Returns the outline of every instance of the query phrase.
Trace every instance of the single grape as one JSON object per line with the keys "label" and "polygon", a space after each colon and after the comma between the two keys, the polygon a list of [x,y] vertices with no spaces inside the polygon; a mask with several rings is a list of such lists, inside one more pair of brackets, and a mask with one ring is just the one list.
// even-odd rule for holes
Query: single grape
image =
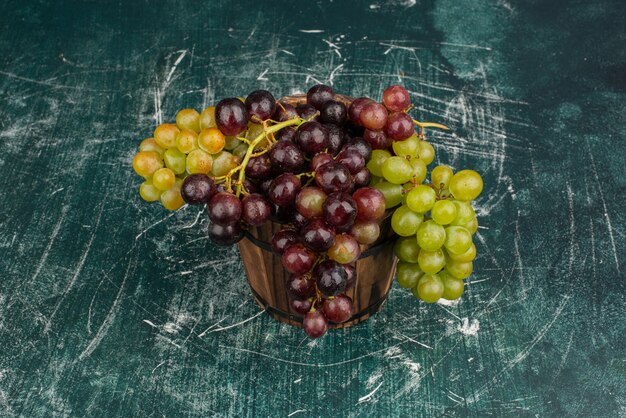
{"label": "single grape", "polygon": [[353,176],[354,187],[358,189],[359,188],[364,187],[370,184],[371,177],[370,172],[367,168],[363,168]]}
{"label": "single grape", "polygon": [[383,177],[382,167],[384,163],[387,159],[391,158],[391,154],[388,151],[379,149],[374,149],[372,153],[370,161],[367,163],[367,167],[372,174],[378,177]]}
{"label": "single grape", "polygon": [[139,150],[142,151],[152,151],[156,152],[162,157],[165,150],[157,144],[154,138],[146,138],[140,143]]}
{"label": "single grape", "polygon": [[286,248],[292,244],[298,243],[299,239],[299,235],[296,231],[288,229],[283,229],[273,234],[271,245],[273,251],[278,254],[282,255]]}
{"label": "single grape", "polygon": [[456,218],[457,214],[457,209],[456,205],[452,202],[448,200],[441,200],[436,202],[433,206],[431,210],[431,215],[432,219],[440,225],[448,225]]}
{"label": "single grape", "polygon": [[278,122],[283,122],[294,118],[298,116],[297,112],[294,106],[288,103],[282,102],[278,102],[276,105],[276,109],[272,119]]}
{"label": "single grape", "polygon": [[171,169],[175,174],[180,175],[186,172],[186,162],[187,156],[175,148],[165,150],[163,155],[163,159],[166,167]]}
{"label": "single grape", "polygon": [[449,259],[445,266],[445,269],[449,274],[458,279],[464,279],[470,276],[473,270],[473,264],[471,261],[467,262],[460,262]]}
{"label": "single grape", "polygon": [[176,148],[183,153],[186,154],[198,148],[198,136],[196,132],[189,129],[182,129],[178,134],[176,138]]}
{"label": "single grape", "polygon": [[419,158],[423,160],[426,165],[428,165],[433,161],[435,156],[435,152],[433,146],[428,142],[423,140],[419,142],[420,147],[419,152]]}
{"label": "single grape", "polygon": [[450,226],[445,228],[446,238],[444,244],[447,251],[452,254],[462,254],[469,250],[472,244],[472,236],[470,232],[466,229],[460,226]]}
{"label": "single grape", "polygon": [[298,275],[290,274],[286,281],[286,285],[285,286],[288,293],[292,298],[297,299],[305,299],[313,295],[315,291],[314,282],[304,275]]}
{"label": "single grape", "polygon": [[249,225],[254,226],[260,226],[269,220],[272,212],[272,207],[265,197],[259,194],[248,194],[242,201],[242,220]]}
{"label": "single grape", "polygon": [[257,184],[251,180],[246,178],[243,182],[243,190],[249,194],[257,193],[258,194],[263,194]]}
{"label": "single grape", "polygon": [[291,273],[299,275],[307,273],[313,266],[317,258],[316,254],[301,244],[296,243],[287,247],[282,254],[282,263],[285,269]]}
{"label": "single grape", "polygon": [[434,251],[440,249],[443,245],[446,239],[446,229],[432,220],[427,220],[420,225],[417,231],[417,241],[419,246],[426,251]]}
{"label": "single grape", "polygon": [[316,155],[311,159],[310,163],[310,167],[311,171],[315,171],[320,167],[325,164],[331,162],[333,162],[333,158],[330,154],[325,152],[321,152]]}
{"label": "single grape", "polygon": [[356,239],[358,243],[364,245],[368,245],[372,244],[379,238],[380,232],[380,227],[377,221],[359,221],[354,224],[350,230],[350,234]]}
{"label": "single grape", "polygon": [[196,133],[200,131],[200,126],[199,124],[200,116],[199,112],[194,109],[182,109],[177,113],[176,118],[176,124],[180,130],[187,129],[196,132]]}
{"label": "single grape", "polygon": [[430,187],[425,185],[418,185],[408,193],[406,197],[406,203],[411,210],[420,213],[424,213],[430,210],[434,205],[436,201],[436,194],[434,190]]}
{"label": "single grape", "polygon": [[359,258],[361,251],[359,244],[353,236],[344,233],[336,236],[334,244],[328,249],[327,254],[330,259],[336,261],[341,264],[346,264],[354,262]]}
{"label": "single grape", "polygon": [[413,176],[413,169],[410,163],[405,158],[396,156],[392,156],[385,160],[382,166],[382,174],[385,179],[386,180],[394,184],[403,184],[409,181]]}
{"label": "single grape", "polygon": [[269,192],[269,187],[271,186],[271,182],[274,180],[271,178],[267,179],[261,180],[258,182],[259,189],[261,190],[261,193],[267,196]]}
{"label": "single grape", "polygon": [[207,207],[209,217],[212,222],[223,225],[230,224],[237,222],[240,220],[242,213],[242,205],[239,199],[233,194],[226,192],[218,192],[211,198]]}
{"label": "single grape", "polygon": [[223,151],[213,155],[213,163],[212,172],[213,176],[218,177],[223,176],[239,165],[240,160],[234,155],[227,152]]}
{"label": "single grape", "polygon": [[420,249],[414,236],[404,237],[397,239],[394,248],[394,252],[397,257],[402,261],[410,263],[418,263],[418,259],[420,251]]}
{"label": "single grape", "polygon": [[199,128],[204,129],[214,127],[216,127],[215,111],[215,107],[211,106],[203,110],[199,117]]}
{"label": "single grape", "polygon": [[185,204],[181,196],[180,190],[176,187],[172,187],[172,188],[164,192],[160,195],[160,199],[163,206],[167,209],[171,211],[177,210]]}
{"label": "single grape", "polygon": [[433,251],[429,251],[421,249],[418,256],[418,263],[421,270],[428,274],[434,274],[441,270],[444,266],[446,262],[444,252],[440,249]]}
{"label": "single grape", "polygon": [[473,218],[467,223],[463,225],[462,226],[469,231],[472,235],[477,231],[478,227],[478,222],[476,217]]}
{"label": "single grape", "polygon": [[414,134],[407,139],[400,141],[393,141],[392,146],[395,155],[403,157],[411,157],[411,159],[416,159],[418,155],[419,151],[419,138]]}
{"label": "single grape", "polygon": [[336,234],[334,229],[323,220],[321,219],[314,219],[303,226],[300,232],[302,238],[302,242],[309,248],[314,251],[320,253],[329,249],[334,243]]}
{"label": "single grape", "polygon": [[357,151],[365,158],[366,162],[370,160],[372,153],[372,148],[370,144],[362,138],[358,137],[354,138],[346,139],[344,146],[342,148],[342,152],[349,149],[353,149]]}
{"label": "single grape", "polygon": [[340,151],[343,146],[344,142],[344,134],[342,128],[336,125],[332,124],[322,124],[326,129],[328,133],[328,140],[327,149],[328,153],[332,155],[336,155]]}
{"label": "single grape", "polygon": [[317,113],[317,110],[312,105],[306,104],[301,103],[301,104],[296,105],[295,109],[299,117],[306,120],[314,119]]}
{"label": "single grape", "polygon": [[244,143],[240,143],[237,147],[230,152],[233,156],[239,159],[240,161],[244,159],[246,154],[247,154],[248,149],[248,145]]}
{"label": "single grape", "polygon": [[132,162],[133,168],[137,174],[145,178],[151,178],[156,171],[163,167],[163,161],[158,153],[154,151],[141,151],[135,155]]}
{"label": "single grape", "polygon": [[216,128],[208,128],[202,130],[199,134],[197,139],[199,148],[210,154],[215,154],[223,150],[225,145],[225,135]]}
{"label": "single grape", "polygon": [[364,106],[360,113],[359,117],[361,125],[367,129],[374,130],[381,130],[386,125],[388,114],[387,109],[381,104],[376,102],[372,102]]}
{"label": "single grape", "polygon": [[365,166],[365,160],[363,156],[357,151],[353,149],[347,149],[341,151],[337,156],[335,160],[340,164],[344,166],[349,170],[351,174],[355,174],[362,170]]}
{"label": "single grape", "polygon": [[397,266],[397,280],[400,286],[404,288],[412,288],[416,286],[419,280],[425,273],[421,270],[417,264],[400,261]]}
{"label": "single grape", "polygon": [[413,212],[407,205],[403,205],[394,211],[391,221],[391,226],[395,233],[401,236],[406,237],[415,235],[423,220],[423,215]]}
{"label": "single grape", "polygon": [[385,201],[385,205],[386,209],[390,209],[402,203],[404,198],[403,191],[403,186],[394,184],[384,181],[374,184],[373,187],[378,190],[383,194]]}
{"label": "single grape", "polygon": [[236,223],[223,225],[215,223],[209,223],[208,230],[208,234],[211,241],[216,244],[222,246],[228,246],[236,243],[240,241],[244,236],[243,231],[240,226]]}
{"label": "single grape", "polygon": [[155,187],[162,191],[165,191],[172,188],[174,185],[176,180],[176,176],[172,170],[168,168],[161,168],[154,172],[152,179],[152,182]]}
{"label": "single grape", "polygon": [[346,105],[342,103],[334,100],[330,100],[325,102],[322,106],[320,110],[320,119],[322,123],[330,123],[340,125],[344,124],[347,118],[347,110]]}
{"label": "single grape", "polygon": [[262,121],[269,119],[274,114],[276,107],[276,100],[270,92],[266,90],[256,90],[248,95],[245,101],[245,106],[247,111],[251,118]]}
{"label": "single grape", "polygon": [[148,202],[153,202],[159,200],[162,192],[157,188],[153,185],[151,181],[147,180],[140,185],[139,192],[142,199]]}
{"label": "single grape", "polygon": [[358,211],[357,214],[357,219],[364,221],[376,221],[381,219],[385,213],[385,198],[382,192],[374,188],[368,187],[363,187],[354,192],[352,196],[356,205]]}
{"label": "single grape", "polygon": [[348,109],[348,115],[351,122],[357,125],[361,125],[360,115],[364,107],[369,104],[375,102],[371,99],[366,97],[361,97],[352,101]]}
{"label": "single grape", "polygon": [[341,164],[335,162],[331,162],[323,165],[315,171],[315,180],[317,185],[323,189],[326,193],[343,192],[349,190],[352,185],[352,179],[349,170]]}
{"label": "single grape", "polygon": [[272,167],[270,158],[267,153],[261,155],[250,158],[247,165],[246,164],[245,173],[246,177],[253,179],[266,179],[270,177],[272,173]]}
{"label": "single grape", "polygon": [[312,306],[312,302],[308,299],[301,300],[293,299],[295,300],[291,300],[290,304],[292,309],[296,312],[302,315],[303,315],[307,314],[310,310]]}
{"label": "single grape", "polygon": [[443,270],[437,274],[443,282],[444,287],[444,291],[442,297],[447,300],[455,300],[460,298],[464,291],[464,284],[463,280],[456,278],[450,274],[445,270]]}
{"label": "single grape", "polygon": [[295,202],[296,210],[306,218],[310,219],[323,216],[323,204],[327,196],[322,189],[315,187],[304,187],[298,194]]}
{"label": "single grape", "polygon": [[349,229],[352,225],[357,215],[357,205],[354,199],[349,194],[338,192],[329,195],[323,203],[323,210],[324,218],[330,225],[341,228],[345,230]]}
{"label": "single grape", "polygon": [[444,285],[442,281],[437,274],[426,274],[419,279],[417,286],[413,288],[414,295],[423,301],[429,303],[434,303],[438,301],[443,295],[444,291]]}
{"label": "single grape", "polygon": [[331,260],[327,260],[318,264],[313,270],[312,277],[315,279],[318,289],[323,295],[328,297],[337,295],[345,291],[347,276],[345,269],[337,262]]}
{"label": "single grape", "polygon": [[305,160],[303,155],[299,148],[294,143],[286,141],[280,141],[273,145],[269,153],[270,158],[273,168],[281,172],[299,172],[305,165]]}
{"label": "single grape", "polygon": [[410,163],[413,171],[412,175],[413,175],[412,183],[419,184],[423,182],[426,177],[427,173],[427,168],[425,164],[422,159],[415,158],[410,161]]}
{"label": "single grape", "polygon": [[328,147],[328,131],[320,123],[313,121],[303,123],[297,130],[294,141],[297,146],[306,154],[312,156]]}
{"label": "single grape", "polygon": [[335,94],[331,87],[324,85],[319,84],[312,87],[307,93],[307,104],[314,106],[316,110],[321,110],[323,105],[330,100],[334,100]]}
{"label": "single grape", "polygon": [[394,141],[403,141],[415,134],[415,127],[410,116],[402,112],[397,112],[389,115],[384,128],[385,134]]}
{"label": "single grape", "polygon": [[176,137],[180,131],[178,127],[174,124],[160,124],[154,131],[153,136],[157,144],[161,147],[165,149],[174,148],[176,147]]}
{"label": "single grape", "polygon": [[239,98],[227,98],[220,101],[217,105],[215,111],[216,124],[219,129],[224,135],[235,136],[244,131],[247,127],[249,116],[245,106]]}
{"label": "single grape", "polygon": [[307,336],[311,338],[319,338],[326,334],[328,330],[328,323],[326,319],[320,311],[314,311],[306,313],[303,323],[303,328]]}
{"label": "single grape", "polygon": [[186,171],[190,174],[198,173],[207,174],[211,173],[213,166],[213,157],[201,149],[197,149],[192,151],[187,155],[186,162]]}
{"label": "single grape", "polygon": [[455,200],[451,202],[455,204],[457,210],[457,214],[455,218],[450,225],[462,226],[472,221],[473,218],[475,218],[475,212],[473,208],[469,202]]}
{"label": "single grape", "polygon": [[383,93],[383,102],[385,106],[389,111],[394,112],[400,112],[404,111],[411,105],[409,93],[404,87],[397,85],[392,85],[386,89]]}
{"label": "single grape", "polygon": [[352,289],[354,287],[356,279],[356,270],[354,266],[347,264],[341,266],[345,269],[345,271],[347,276],[346,283],[345,291]]}
{"label": "single grape", "polygon": [[476,171],[470,170],[462,170],[454,174],[450,182],[449,189],[452,194],[457,200],[466,201],[470,201],[476,199],[483,189],[483,181],[481,176]]}
{"label": "single grape", "polygon": [[351,318],[353,314],[353,306],[352,299],[345,295],[341,294],[332,299],[325,300],[322,310],[325,317],[329,320],[336,323],[341,323],[345,322]]}
{"label": "single grape", "polygon": [[449,185],[451,179],[454,174],[452,169],[450,167],[443,165],[438,165],[432,170],[431,175],[431,183],[439,190],[443,190],[448,189]]}
{"label": "single grape", "polygon": [[296,128],[292,126],[288,126],[288,127],[283,128],[276,133],[274,134],[276,141],[286,141],[293,142],[295,137],[296,129]]}
{"label": "single grape", "polygon": [[294,203],[297,195],[301,189],[300,179],[291,173],[284,173],[275,178],[270,186],[268,195],[271,201],[277,205],[282,206],[288,206]]}
{"label": "single grape", "polygon": [[290,206],[290,208],[292,213],[292,217],[291,222],[294,227],[299,230],[300,229],[306,225],[309,221],[309,219],[305,217],[294,209],[294,206]]}
{"label": "single grape", "polygon": [[382,130],[372,130],[366,129],[363,134],[363,138],[369,143],[374,150],[379,149],[388,149],[392,144],[392,139],[387,136]]}
{"label": "single grape", "polygon": [[459,262],[469,262],[474,260],[476,256],[476,247],[472,242],[472,244],[469,249],[465,252],[461,254],[455,254],[448,252],[448,258],[451,260]]}
{"label": "single grape", "polygon": [[186,177],[183,181],[181,189],[181,194],[183,199],[186,203],[194,205],[208,203],[215,192],[215,187],[213,179],[204,174],[193,174]]}

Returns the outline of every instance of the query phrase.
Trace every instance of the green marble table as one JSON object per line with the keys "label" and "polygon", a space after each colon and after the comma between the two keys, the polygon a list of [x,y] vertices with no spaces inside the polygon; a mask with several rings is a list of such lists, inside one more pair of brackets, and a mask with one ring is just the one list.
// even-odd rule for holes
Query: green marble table
{"label": "green marble table", "polygon": [[[626,275],[626,134],[626,7],[624,1],[471,0],[327,2],[144,1],[3,1],[0,13],[0,416],[166,416],[551,416],[626,417],[625,279]],[[417,118],[450,124],[452,132],[432,132],[438,162],[481,171],[487,187],[476,203],[480,221],[476,267],[460,303],[424,305],[395,284],[382,311],[367,322],[311,342],[299,330],[276,322],[260,311],[251,298],[236,248],[213,247],[206,238],[206,218],[200,209],[188,208],[172,214],[141,201],[136,190],[140,182],[129,166],[138,143],[161,121],[171,121],[179,107],[202,107],[221,98],[267,87],[278,96],[304,91],[317,82],[329,83],[344,94],[377,96],[390,83],[402,83],[411,91]]]}

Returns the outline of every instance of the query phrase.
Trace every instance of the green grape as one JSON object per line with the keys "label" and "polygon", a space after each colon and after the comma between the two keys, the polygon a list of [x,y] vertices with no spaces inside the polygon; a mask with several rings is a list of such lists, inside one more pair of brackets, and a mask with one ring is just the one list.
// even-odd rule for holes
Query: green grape
{"label": "green grape", "polygon": [[441,225],[445,225],[449,224],[456,218],[457,214],[457,209],[456,205],[452,202],[448,200],[440,200],[435,203],[431,210],[431,216],[434,221]]}
{"label": "green grape", "polygon": [[200,129],[204,129],[214,127],[216,127],[215,111],[215,107],[212,106],[205,109],[200,115],[199,119],[199,123]]}
{"label": "green grape", "polygon": [[418,214],[412,211],[407,206],[403,205],[394,211],[391,221],[392,229],[399,235],[405,237],[415,235],[416,232],[423,220],[423,214]]}
{"label": "green grape", "polygon": [[427,173],[427,168],[423,160],[417,158],[413,158],[410,162],[413,172],[412,171],[413,177],[413,181],[417,184],[423,182],[426,177]]}
{"label": "green grape", "polygon": [[409,156],[413,158],[417,157],[419,149],[419,140],[416,134],[415,134],[410,137],[404,140],[400,141],[393,141],[392,146],[395,155],[402,157]]}
{"label": "green grape", "polygon": [[213,165],[212,172],[215,177],[223,176],[227,174],[231,170],[237,167],[239,159],[233,155],[227,152],[223,151],[213,156]]}
{"label": "green grape", "polygon": [[180,131],[178,127],[174,124],[160,124],[154,131],[153,136],[157,144],[161,147],[165,149],[174,148],[176,147],[176,137]]}
{"label": "green grape", "polygon": [[137,174],[145,178],[149,178],[159,169],[163,167],[163,161],[158,153],[154,151],[141,151],[134,156],[132,163],[133,168]]}
{"label": "green grape", "polygon": [[140,143],[139,150],[142,151],[152,151],[156,152],[162,157],[165,150],[160,146],[158,145],[154,139],[155,138],[146,138]]}
{"label": "green grape", "polygon": [[382,166],[383,177],[388,181],[394,184],[403,184],[407,182],[412,178],[413,170],[411,164],[404,158],[396,156],[386,159]]}
{"label": "green grape", "polygon": [[470,276],[473,270],[473,262],[460,262],[449,259],[445,266],[445,270],[454,277],[458,279],[464,279]]}
{"label": "green grape", "polygon": [[248,129],[245,135],[245,138],[249,140],[253,140],[257,138],[258,136],[264,132],[264,129],[262,125],[257,123],[249,122],[248,125]]}
{"label": "green grape", "polygon": [[161,194],[160,199],[163,206],[167,209],[173,211],[178,209],[183,206],[184,202],[181,195],[180,188],[174,187],[166,191]]}
{"label": "green grape", "polygon": [[442,297],[447,300],[455,300],[460,298],[463,293],[464,289],[464,284],[463,280],[454,277],[444,270],[438,273],[438,275],[444,284],[444,289]]}
{"label": "green grape", "polygon": [[428,211],[432,208],[436,201],[436,194],[434,190],[430,187],[426,185],[418,185],[407,194],[406,200],[406,204],[414,211],[420,213],[424,213]]}
{"label": "green grape", "polygon": [[164,155],[164,159],[166,167],[172,170],[175,174],[179,175],[185,172],[186,162],[186,155],[180,152],[177,148],[172,148],[165,151]]}
{"label": "green grape", "polygon": [[400,286],[404,288],[412,288],[416,286],[420,277],[422,277],[424,273],[422,272],[417,264],[404,262],[400,261],[397,266],[397,280]]}
{"label": "green grape", "polygon": [[233,150],[242,143],[236,136],[226,136],[225,138],[225,142],[224,149],[231,151]]}
{"label": "green grape", "polygon": [[176,180],[176,176],[172,170],[168,168],[161,168],[154,173],[152,179],[152,183],[158,190],[165,191],[175,186],[174,185]]}
{"label": "green grape", "polygon": [[403,194],[403,186],[394,184],[384,181],[378,183],[373,185],[372,187],[378,190],[384,195],[385,201],[386,209],[392,208],[402,203],[404,197]]}
{"label": "green grape", "polygon": [[189,153],[186,160],[186,171],[190,174],[194,174],[198,173],[205,174],[209,174],[213,167],[214,162],[212,156],[206,152],[200,149],[198,149]]}
{"label": "green grape", "polygon": [[402,261],[410,263],[417,263],[419,257],[420,249],[414,237],[403,237],[398,239],[397,238],[394,248],[394,252],[397,257]]}
{"label": "green grape", "polygon": [[232,149],[232,154],[241,159],[242,161],[245,156],[248,150],[248,145],[244,143],[240,143],[233,151]]}
{"label": "green grape", "polygon": [[450,226],[445,229],[446,236],[444,244],[445,247],[448,252],[454,254],[463,254],[471,247],[472,243],[472,236],[470,232],[463,227],[459,226]]}
{"label": "green grape", "polygon": [[471,201],[477,198],[483,189],[483,181],[481,176],[474,170],[463,170],[455,173],[450,182],[449,189],[452,194],[457,200],[466,201]]}
{"label": "green grape", "polygon": [[200,114],[194,109],[182,109],[177,113],[176,118],[176,123],[180,129],[188,129],[193,131],[197,133],[200,132],[200,127],[199,122]]}
{"label": "green grape", "polygon": [[473,217],[469,222],[463,225],[462,226],[468,230],[472,235],[477,231],[478,226],[478,222],[476,217]]}
{"label": "green grape", "polygon": [[145,181],[140,185],[139,192],[142,199],[148,202],[153,202],[159,200],[162,192],[157,188],[153,185],[151,181]]}
{"label": "green grape", "polygon": [[440,249],[433,251],[427,251],[422,249],[419,253],[418,258],[418,263],[420,267],[424,272],[428,274],[432,274],[436,273],[442,269],[446,263],[445,256],[442,250]]}
{"label": "green grape", "polygon": [[442,247],[446,239],[446,232],[444,227],[431,220],[429,220],[422,223],[417,230],[417,244],[423,249],[427,251],[435,251]]}
{"label": "green grape", "polygon": [[443,189],[448,189],[449,185],[451,179],[454,174],[452,169],[450,167],[443,165],[438,165],[432,170],[431,175],[431,182],[438,190]]}
{"label": "green grape", "polygon": [[453,202],[457,209],[457,215],[455,219],[451,223],[451,225],[463,226],[471,221],[475,216],[474,210],[469,202],[465,202],[454,200]]}
{"label": "green grape", "polygon": [[426,165],[429,165],[434,159],[435,153],[434,149],[432,145],[426,141],[420,141],[419,158],[423,160]]}
{"label": "green grape", "polygon": [[384,181],[382,178],[377,176],[371,175],[370,178],[369,186],[372,187],[377,184]]}
{"label": "green grape", "polygon": [[420,299],[425,302],[430,303],[434,303],[438,301],[442,296],[444,291],[444,285],[442,281],[437,274],[426,274],[420,278],[417,285],[413,289],[413,294]]}
{"label": "green grape", "polygon": [[184,129],[179,132],[176,138],[176,145],[177,149],[183,153],[187,154],[193,150],[198,148],[198,141],[197,134],[193,131],[189,129]]}
{"label": "green grape", "polygon": [[450,252],[446,253],[448,254],[448,258],[454,261],[461,262],[469,262],[474,260],[476,256],[476,248],[475,244],[472,243],[472,244],[469,249],[465,252],[461,254],[454,254]]}
{"label": "green grape", "polygon": [[392,156],[388,151],[376,149],[372,151],[370,160],[367,164],[367,168],[369,169],[372,175],[379,177],[383,177],[382,167],[384,162]]}

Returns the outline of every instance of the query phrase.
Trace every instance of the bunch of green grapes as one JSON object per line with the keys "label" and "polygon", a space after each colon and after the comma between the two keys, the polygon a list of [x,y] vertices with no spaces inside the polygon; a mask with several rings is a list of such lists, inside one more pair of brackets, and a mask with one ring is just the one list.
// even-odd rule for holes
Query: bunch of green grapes
{"label": "bunch of green grapes", "polygon": [[[146,180],[139,186],[140,197],[149,202],[160,201],[165,208],[173,211],[185,204],[181,194],[181,187],[184,179],[187,175],[199,173],[218,177],[223,176],[241,163],[241,157],[247,149],[247,145],[237,137],[226,136],[216,127],[215,107],[211,106],[200,113],[193,109],[182,109],[176,114],[176,124],[162,124],[156,127],[152,138],[143,139],[139,147],[139,152],[133,157],[133,167],[136,173]],[[256,124],[250,123],[249,133],[253,134],[257,131]]]}
{"label": "bunch of green grapes", "polygon": [[427,175],[427,167],[434,159],[433,147],[415,135],[407,140],[394,142],[392,146],[395,156],[386,150],[374,150],[368,168],[376,177],[373,186],[384,194],[388,208],[397,207],[392,215],[391,224],[394,232],[400,236],[395,245],[395,252],[400,261],[397,267],[397,279],[401,287],[410,288],[415,296],[428,303],[433,303],[442,298],[449,300],[459,299],[464,290],[464,280],[472,273],[476,249],[472,237],[479,226],[471,202],[482,192],[483,184],[481,176],[473,170],[463,170],[456,173],[448,166],[440,165],[431,170],[431,184],[422,184]]}

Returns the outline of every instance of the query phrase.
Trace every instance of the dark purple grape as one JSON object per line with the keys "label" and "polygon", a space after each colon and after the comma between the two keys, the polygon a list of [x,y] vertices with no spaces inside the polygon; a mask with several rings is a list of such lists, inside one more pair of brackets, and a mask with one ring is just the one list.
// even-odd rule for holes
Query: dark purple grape
{"label": "dark purple grape", "polygon": [[282,263],[285,269],[291,273],[300,275],[307,273],[313,266],[318,256],[312,251],[301,244],[296,244],[289,245],[282,254]]}
{"label": "dark purple grape", "polygon": [[381,219],[384,215],[386,207],[384,195],[379,190],[369,187],[364,187],[355,191],[352,196],[358,210],[357,218],[362,221],[375,221]]}
{"label": "dark purple grape", "polygon": [[340,192],[329,195],[323,205],[324,219],[331,225],[346,230],[352,226],[357,215],[357,205],[352,197],[349,194]]}
{"label": "dark purple grape", "polygon": [[251,180],[246,178],[243,182],[243,186],[246,191],[250,194],[255,193],[260,193],[261,191],[257,185],[257,184],[252,181]]}
{"label": "dark purple grape", "polygon": [[256,117],[258,120],[263,121],[269,119],[274,114],[276,107],[276,100],[270,92],[266,90],[256,90],[248,95],[245,102],[245,105],[250,117]]}
{"label": "dark purple grape", "polygon": [[208,227],[208,234],[211,241],[218,245],[222,246],[226,246],[234,244],[238,242],[243,238],[244,234],[241,228],[238,223],[236,223],[221,225],[220,224],[211,222]]}
{"label": "dark purple grape", "polygon": [[353,176],[354,183],[354,187],[358,189],[359,188],[366,186],[370,183],[371,177],[370,171],[366,168],[364,168],[361,170]]}
{"label": "dark purple grape", "polygon": [[357,125],[361,125],[360,115],[364,107],[369,104],[375,102],[371,99],[366,97],[361,97],[354,100],[351,104],[348,109],[348,115],[351,122]]}
{"label": "dark purple grape", "polygon": [[290,303],[293,310],[298,313],[302,315],[303,315],[307,314],[310,310],[312,306],[312,302],[311,301],[307,299],[301,300],[293,299]]}
{"label": "dark purple grape", "polygon": [[303,104],[298,104],[295,108],[299,116],[303,119],[307,119],[311,118],[316,115],[317,111],[312,105],[301,103]]}
{"label": "dark purple grape", "polygon": [[260,226],[270,219],[272,208],[266,198],[259,194],[248,194],[242,201],[242,220],[249,225],[254,226]]}
{"label": "dark purple grape", "polygon": [[296,132],[294,143],[306,154],[311,156],[326,149],[328,145],[328,132],[320,123],[313,121],[306,122],[299,126]]}
{"label": "dark purple grape", "polygon": [[274,144],[269,152],[269,154],[273,168],[281,172],[300,172],[305,166],[305,160],[303,155],[299,148],[294,143],[287,141],[281,141]]}
{"label": "dark purple grape", "polygon": [[249,116],[245,106],[238,98],[227,98],[220,101],[215,108],[215,115],[217,127],[224,135],[231,136],[235,136],[247,129],[247,125],[249,120]]}
{"label": "dark purple grape", "polygon": [[363,135],[363,139],[369,143],[372,149],[388,149],[392,144],[392,139],[388,137],[382,130],[372,130],[366,129]]}
{"label": "dark purple grape", "polygon": [[322,310],[325,317],[330,321],[337,323],[341,323],[345,322],[352,317],[354,309],[352,299],[347,296],[342,294],[337,296],[334,298],[325,300]]}
{"label": "dark purple grape", "polygon": [[245,171],[245,175],[253,179],[265,179],[270,177],[272,173],[272,163],[269,155],[267,153],[261,155],[250,158],[246,166]]}
{"label": "dark purple grape", "polygon": [[270,178],[268,179],[262,180],[259,184],[259,188],[262,193],[263,194],[267,196],[269,192],[269,189],[273,180],[274,179]]}
{"label": "dark purple grape", "polygon": [[278,102],[276,105],[276,109],[272,118],[274,120],[278,122],[282,122],[293,119],[298,116],[298,115],[294,106],[288,103],[284,102]]}
{"label": "dark purple grape", "polygon": [[299,236],[296,231],[288,229],[284,229],[274,233],[272,238],[271,245],[273,251],[278,254],[282,255],[285,249],[292,244],[299,242]]}
{"label": "dark purple grape", "polygon": [[216,191],[214,181],[208,176],[204,174],[191,174],[184,179],[181,188],[181,194],[183,199],[186,203],[194,205],[208,203],[210,199]]}
{"label": "dark purple grape", "polygon": [[398,85],[392,85],[386,89],[383,93],[383,102],[389,111],[396,112],[401,112],[406,110],[411,104],[409,92],[403,87]]}
{"label": "dark purple grape", "polygon": [[315,311],[306,313],[303,323],[303,328],[306,334],[311,338],[319,338],[326,334],[328,330],[328,323],[326,319],[320,311]]}
{"label": "dark purple grape", "polygon": [[295,227],[299,229],[305,225],[310,220],[300,213],[296,211],[292,211],[292,217],[291,222]]}
{"label": "dark purple grape", "polygon": [[288,141],[293,142],[295,135],[296,130],[293,126],[290,126],[283,128],[275,134],[275,139],[278,141]]}
{"label": "dark purple grape", "polygon": [[385,125],[387,121],[388,112],[384,105],[376,102],[372,102],[364,106],[359,116],[360,124],[367,129],[376,130],[381,130]]}
{"label": "dark purple grape", "polygon": [[344,133],[341,127],[333,124],[324,124],[323,126],[327,129],[328,133],[328,153],[334,156],[338,153],[343,145],[344,141]]}
{"label": "dark purple grape", "polygon": [[323,152],[317,154],[311,159],[310,164],[310,169],[311,171],[315,171],[320,167],[325,164],[334,161],[332,156],[329,153]]}
{"label": "dark purple grape", "polygon": [[347,116],[347,110],[345,104],[334,100],[329,101],[325,102],[320,110],[320,121],[323,123],[330,123],[338,125],[342,125],[346,122]]}
{"label": "dark purple grape", "polygon": [[274,208],[271,219],[281,224],[287,224],[291,222],[294,214],[295,213],[295,209],[292,205],[282,206],[275,205]]}
{"label": "dark purple grape", "polygon": [[323,104],[330,100],[334,100],[335,94],[331,87],[324,85],[319,84],[312,87],[307,93],[307,103],[313,106],[316,110],[321,110]]}
{"label": "dark purple grape", "polygon": [[326,251],[333,245],[335,238],[335,230],[323,220],[319,219],[314,219],[304,226],[300,231],[303,243],[309,248],[319,253]]}
{"label": "dark purple grape", "polygon": [[313,270],[313,277],[316,281],[318,289],[325,297],[334,296],[341,293],[345,290],[347,279],[346,271],[342,265],[332,260],[327,260],[318,264]]}
{"label": "dark purple grape", "polygon": [[353,149],[345,149],[338,154],[335,161],[344,166],[349,170],[351,174],[355,174],[362,170],[365,166],[365,158],[357,150]]}
{"label": "dark purple grape", "polygon": [[268,195],[271,201],[277,205],[282,206],[288,206],[294,204],[297,194],[301,191],[300,179],[291,173],[284,173],[275,178],[270,186]]}
{"label": "dark purple grape", "polygon": [[346,191],[350,189],[352,185],[352,179],[349,170],[342,165],[336,162],[330,162],[319,167],[315,172],[315,178],[316,184],[320,187],[327,193]]}
{"label": "dark purple grape", "polygon": [[288,293],[292,298],[297,299],[305,299],[313,295],[314,291],[315,293],[314,281],[308,277],[303,275],[298,275],[290,274],[286,282],[286,289]]}
{"label": "dark purple grape", "polygon": [[396,113],[392,113],[388,118],[385,127],[385,132],[387,136],[393,140],[397,141],[401,141],[407,139],[415,133],[415,127],[411,117],[401,111]]}
{"label": "dark purple grape", "polygon": [[207,207],[210,220],[215,223],[223,225],[232,224],[240,220],[242,212],[242,206],[240,200],[233,194],[226,192],[221,192],[216,194],[211,198]]}
{"label": "dark purple grape", "polygon": [[365,158],[366,162],[371,158],[372,148],[370,144],[362,138],[358,137],[356,138],[352,138],[346,141],[342,149],[343,150],[350,149],[354,149],[358,151]]}
{"label": "dark purple grape", "polygon": [[356,270],[354,266],[348,264],[344,264],[343,266],[347,276],[346,285],[345,291],[352,289],[354,287],[356,278]]}

